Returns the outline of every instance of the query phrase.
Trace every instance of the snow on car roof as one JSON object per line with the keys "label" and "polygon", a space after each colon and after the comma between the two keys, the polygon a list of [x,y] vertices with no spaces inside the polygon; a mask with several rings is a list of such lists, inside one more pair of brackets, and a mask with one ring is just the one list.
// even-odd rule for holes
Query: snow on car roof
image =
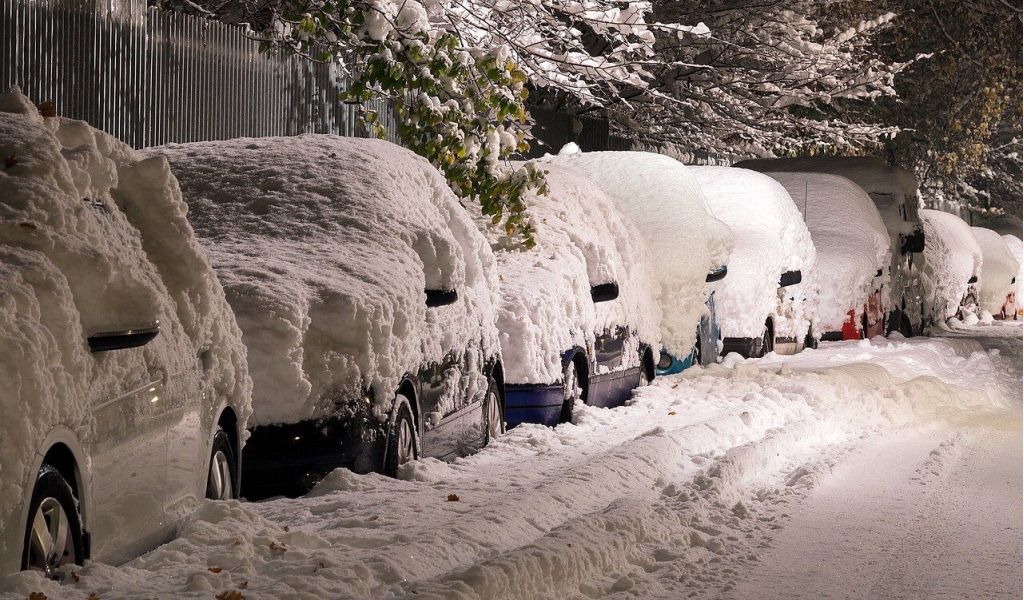
{"label": "snow on car roof", "polygon": [[[800,270],[805,278],[809,277],[815,261],[815,250],[811,237],[798,209],[784,187],[769,176],[750,170],[733,167],[691,166],[691,170],[702,187],[712,213],[727,224],[734,232],[734,247],[729,260],[729,275],[720,282],[716,294],[716,310],[723,337],[761,337],[766,317],[777,312],[777,293],[780,276],[787,271]],[[793,319],[776,319],[776,332],[780,335],[805,335],[808,314],[813,314],[813,307],[804,302],[795,302]],[[808,290],[807,284],[799,284],[803,290]]]}
{"label": "snow on car roof", "polygon": [[994,315],[999,312],[1007,295],[1016,289],[1016,285],[1011,282],[1017,274],[1020,264],[1003,238],[993,230],[981,227],[972,227],[971,229],[982,251],[983,258],[979,283],[981,298],[980,306],[982,310]]}
{"label": "snow on car roof", "polygon": [[935,310],[935,318],[944,319],[955,316],[961,303],[968,291],[968,280],[981,275],[983,257],[981,248],[972,233],[970,226],[958,216],[946,212],[922,208],[921,215],[925,229],[924,263],[922,269],[926,305]]}
{"label": "snow on car roof", "polygon": [[[204,252],[195,239],[176,183],[163,158],[145,159],[126,145],[78,120],[42,117],[36,107],[16,88],[0,96],[0,155],[9,159],[0,173],[0,333],[0,379],[8,388],[0,397],[2,415],[0,465],[0,528],[11,504],[25,498],[21,486],[46,435],[59,424],[74,429],[83,424],[93,402],[119,396],[141,381],[150,381],[154,368],[189,376],[201,351],[208,357],[205,384],[239,410],[239,425],[246,426],[251,386],[240,332]],[[137,351],[119,353],[115,359],[89,353],[86,336],[150,324],[159,319],[161,334]],[[0,553],[22,551],[0,547]]]}
{"label": "snow on car roof", "polygon": [[[197,233],[207,248],[244,333],[254,377],[254,424],[289,423],[325,415],[361,398],[365,387],[374,389],[376,417],[383,419],[403,375],[471,346],[481,346],[488,357],[499,352],[492,305],[496,290],[492,253],[439,172],[423,159],[387,141],[319,135],[174,144],[150,150],[167,156],[184,192]],[[453,305],[426,309],[424,289],[456,289],[460,298]]]}
{"label": "snow on car roof", "polygon": [[[847,317],[847,312],[864,304],[869,294],[880,287],[884,290],[888,288],[888,267],[890,260],[890,238],[875,205],[862,188],[847,178],[830,174],[798,172],[766,172],[785,187],[803,216],[816,250],[816,263],[808,278],[818,291],[817,321],[819,331],[838,331]],[[876,281],[875,275],[879,269],[883,269],[883,276]]]}
{"label": "snow on car roof", "polygon": [[545,163],[568,166],[597,183],[614,201],[619,210],[633,222],[651,249],[657,283],[656,297],[662,311],[662,342],[665,348],[677,356],[687,356],[695,343],[694,335],[709,289],[706,283],[707,274],[727,263],[732,247],[732,233],[727,225],[713,216],[698,182],[685,166],[672,158],[648,152],[574,152],[570,147],[558,156],[544,158]]}
{"label": "snow on car roof", "polygon": [[[656,346],[659,340],[660,309],[652,300],[653,279],[649,252],[636,228],[622,216],[610,199],[591,181],[559,165],[544,164],[548,194],[529,193],[525,199],[536,234],[536,247],[524,250],[474,207],[470,209],[496,251],[502,301],[497,313],[507,383],[555,383],[562,379],[561,354],[574,347],[593,348],[596,332],[627,326],[642,340]],[[617,300],[594,304],[590,294],[591,285],[616,282],[620,292]],[[628,366],[639,365],[639,354],[635,352],[624,357]]]}

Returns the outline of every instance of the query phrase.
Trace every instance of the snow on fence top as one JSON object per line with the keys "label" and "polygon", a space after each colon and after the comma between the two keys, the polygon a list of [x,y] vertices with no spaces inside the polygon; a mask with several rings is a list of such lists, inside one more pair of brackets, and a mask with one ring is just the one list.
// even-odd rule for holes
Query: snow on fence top
{"label": "snow on fence top", "polygon": [[904,169],[886,164],[882,159],[874,157],[829,157],[817,156],[779,159],[758,159],[741,161],[734,166],[762,171],[789,172],[793,171],[827,173],[846,177],[864,189],[874,201],[895,245],[899,245],[899,234],[909,234],[920,221],[918,183],[914,174]]}
{"label": "snow on fence top", "polygon": [[[888,287],[888,267],[890,260],[890,237],[875,205],[863,189],[847,178],[829,174],[793,172],[771,172],[766,173],[785,187],[803,216],[816,250],[816,263],[807,280],[818,292],[816,331],[821,332],[840,330],[850,309],[859,309],[867,300],[869,294],[880,287],[886,291]],[[883,277],[875,278],[878,269],[883,269]]]}
{"label": "snow on fence top", "polygon": [[971,229],[981,249],[983,257],[979,286],[981,295],[980,302],[981,310],[994,315],[1000,312],[1007,295],[1015,290],[1016,286],[1012,281],[1017,274],[1020,264],[1003,238],[993,230],[980,227],[972,227]]}
{"label": "snow on fence top", "polygon": [[664,347],[676,356],[688,356],[695,342],[695,331],[709,291],[706,281],[707,274],[728,263],[733,242],[730,228],[711,214],[699,183],[684,165],[672,158],[652,153],[631,151],[578,153],[568,146],[559,156],[545,158],[544,163],[568,166],[593,180],[614,200],[617,207],[637,228],[652,252],[654,272],[658,286],[653,291],[662,311],[661,339]]}
{"label": "snow on fence top", "polygon": [[971,227],[959,217],[950,213],[922,208],[921,215],[925,230],[925,246],[922,273],[925,295],[925,306],[932,311],[935,319],[943,320],[955,316],[968,291],[970,278],[981,276],[983,255],[982,250],[971,231]]}
{"label": "snow on fence top", "polygon": [[[545,165],[548,195],[530,194],[526,199],[531,220],[536,230],[537,245],[529,250],[522,250],[485,216],[471,209],[496,250],[502,301],[497,314],[507,383],[556,383],[562,379],[561,355],[574,347],[593,349],[596,333],[622,326],[629,327],[638,338],[658,349],[660,310],[652,298],[654,283],[649,252],[636,229],[594,183],[559,165]],[[590,286],[612,282],[618,283],[620,293],[616,300],[594,304],[591,298]],[[639,354],[626,352],[627,367],[639,364]]]}
{"label": "snow on fence top", "polygon": [[[478,348],[489,358],[499,352],[492,304],[497,295],[493,253],[442,177],[427,161],[387,141],[304,134],[293,137],[246,139],[165,146],[151,151],[166,155],[180,181],[197,232],[208,251],[243,331],[254,381],[254,425],[295,422],[332,414],[367,410],[383,421],[403,375],[455,352]],[[459,300],[451,305],[427,309],[424,289],[457,290]],[[371,387],[376,401],[368,407],[361,397]]]}
{"label": "snow on fence top", "polygon": [[803,283],[786,288],[785,298],[796,298],[780,306],[778,293],[780,276],[787,271],[801,270],[803,278],[809,278],[815,263],[815,250],[809,231],[791,197],[780,183],[762,173],[734,167],[702,167],[690,166],[691,170],[702,188],[714,216],[725,222],[733,230],[735,243],[729,262],[729,274],[719,285],[716,295],[717,318],[724,337],[760,337],[767,317],[774,314],[777,336],[804,336],[814,312],[813,295],[806,302],[800,299],[809,294],[810,285]]}
{"label": "snow on fence top", "polygon": [[[186,218],[186,209],[173,176],[163,158],[143,158],[124,144],[80,121],[42,117],[36,107],[15,88],[0,97],[0,156],[6,157],[0,178],[0,380],[6,388],[0,398],[0,498],[0,531],[16,525],[2,522],[12,505],[23,500],[35,454],[52,428],[62,425],[84,435],[94,424],[88,416],[94,402],[118,397],[159,368],[184,377],[199,377],[195,356],[208,349],[205,382],[192,381],[195,389],[202,385],[237,408],[240,427],[247,423],[251,387],[240,332],[218,282]],[[92,334],[147,325],[159,319],[161,332],[153,341],[135,351],[91,354],[85,338]],[[0,547],[0,553],[22,552],[18,549]]]}

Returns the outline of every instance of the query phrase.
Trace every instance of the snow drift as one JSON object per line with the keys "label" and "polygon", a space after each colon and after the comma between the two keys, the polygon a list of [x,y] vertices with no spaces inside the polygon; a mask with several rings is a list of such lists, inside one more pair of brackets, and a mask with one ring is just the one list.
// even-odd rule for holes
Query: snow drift
{"label": "snow drift", "polygon": [[[0,372],[5,391],[0,396],[0,413],[5,415],[0,428],[0,532],[20,526],[2,520],[23,501],[40,446],[53,428],[65,427],[84,440],[93,435],[92,407],[95,402],[118,397],[158,368],[187,377],[199,377],[195,356],[207,349],[204,380],[187,389],[210,389],[237,409],[241,427],[246,425],[251,387],[241,335],[220,286],[189,225],[179,190],[164,158],[144,158],[119,141],[81,121],[44,117],[16,88],[0,97],[0,155],[6,158],[0,177]],[[85,338],[91,334],[148,324],[159,319],[161,334],[142,348],[111,356],[106,353],[91,354]],[[20,555],[21,548],[0,547],[0,556]]]}
{"label": "snow drift", "polygon": [[[243,332],[254,380],[252,425],[291,423],[354,409],[370,388],[376,400],[370,410],[383,420],[402,376],[453,353],[478,348],[488,357],[499,353],[493,306],[497,293],[493,253],[439,172],[417,155],[385,141],[321,135],[292,136],[172,145],[151,150],[167,156],[181,184],[196,231],[209,252]],[[425,289],[456,290],[460,298],[452,305],[428,309],[425,305]]]}
{"label": "snow drift", "polygon": [[1018,267],[1016,278],[1016,302],[1018,306],[1024,301],[1024,249],[1021,238],[1015,235],[1009,234],[1001,236],[1006,243],[1008,248],[1017,261]]}
{"label": "snow drift", "polygon": [[729,262],[729,275],[720,282],[716,294],[716,310],[723,337],[760,338],[767,316],[774,315],[776,336],[803,338],[814,315],[813,298],[807,282],[784,288],[785,294],[779,291],[780,276],[787,271],[800,270],[805,282],[815,265],[815,249],[809,232],[798,209],[784,187],[772,178],[754,171],[732,167],[689,167],[702,188],[713,215],[726,223],[734,233],[735,244]]}
{"label": "snow drift", "polygon": [[[956,215],[931,209],[921,209],[921,215],[925,232],[924,264],[922,270],[926,309],[932,312],[935,319],[940,320],[955,316],[968,294],[976,290],[977,286],[967,282],[980,276],[982,267],[982,250],[975,239],[968,224]],[[977,304],[977,297],[972,300],[967,300],[968,304]],[[968,308],[972,310],[977,306]]]}
{"label": "snow drift", "polygon": [[1020,269],[1020,264],[1003,238],[993,230],[980,227],[972,227],[971,229],[983,254],[981,273],[979,280],[980,294],[980,306],[982,311],[995,315],[999,313],[1002,308],[1008,294],[1015,291],[1016,286],[1013,280]]}
{"label": "snow drift", "polygon": [[654,292],[662,313],[662,343],[669,352],[681,357],[689,356],[695,341],[694,334],[710,290],[705,281],[707,274],[728,263],[733,241],[729,227],[711,214],[699,184],[685,166],[669,157],[647,152],[579,152],[568,146],[559,156],[544,159],[546,163],[564,165],[581,173],[598,184],[613,200],[621,213],[631,220],[651,250],[657,287]]}
{"label": "snow drift", "polygon": [[[502,301],[496,314],[507,383],[555,383],[562,380],[561,355],[574,347],[594,348],[595,334],[624,325],[634,332],[633,340],[643,340],[658,349],[660,309],[652,300],[654,284],[648,250],[636,228],[620,214],[614,205],[594,183],[559,165],[545,165],[548,194],[530,193],[526,200],[538,245],[525,251],[475,207],[470,209],[496,252]],[[616,282],[621,290],[617,300],[595,304],[591,299],[591,285]],[[624,351],[624,368],[639,365],[638,347]]]}
{"label": "snow drift", "polygon": [[[818,293],[815,330],[819,333],[840,330],[851,308],[859,311],[873,290],[880,288],[884,291],[888,288],[888,266],[890,259],[890,239],[876,207],[864,190],[847,178],[830,174],[791,172],[767,172],[771,177],[783,185],[801,211],[815,247],[816,263],[808,278],[809,287]],[[883,276],[876,278],[876,272],[883,269]]]}

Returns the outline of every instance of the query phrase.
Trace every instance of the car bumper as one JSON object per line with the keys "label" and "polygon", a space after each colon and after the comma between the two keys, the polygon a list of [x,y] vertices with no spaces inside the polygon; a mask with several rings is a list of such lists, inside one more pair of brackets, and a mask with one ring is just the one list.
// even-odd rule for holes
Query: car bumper
{"label": "car bumper", "polygon": [[513,427],[522,423],[536,423],[549,426],[555,426],[559,422],[564,401],[564,392],[561,384],[506,384],[505,389],[505,416],[508,427]]}
{"label": "car bumper", "polygon": [[321,479],[336,468],[348,468],[357,472],[371,472],[382,468],[387,437],[385,425],[370,418],[331,417],[292,424],[259,426],[252,429],[243,451],[241,495],[251,500],[278,495],[294,496],[306,493]]}

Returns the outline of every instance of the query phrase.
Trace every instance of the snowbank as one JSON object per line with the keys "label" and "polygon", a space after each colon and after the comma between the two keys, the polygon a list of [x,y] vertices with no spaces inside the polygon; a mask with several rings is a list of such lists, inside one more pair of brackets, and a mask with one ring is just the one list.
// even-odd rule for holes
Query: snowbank
{"label": "snowbank", "polygon": [[[921,215],[925,232],[925,245],[922,281],[924,285],[926,310],[932,311],[934,318],[940,321],[956,315],[969,291],[976,291],[977,286],[967,282],[974,277],[980,277],[982,269],[982,250],[971,231],[971,227],[958,216],[937,210],[921,209]],[[972,304],[978,304],[975,297]]]}
{"label": "snowbank", "polygon": [[[651,300],[654,287],[649,252],[637,230],[594,183],[559,165],[545,165],[548,194],[531,194],[525,199],[538,243],[532,250],[522,250],[474,206],[470,210],[490,241],[497,257],[501,296],[497,319],[507,383],[554,383],[562,380],[562,353],[575,347],[593,349],[596,333],[626,325],[634,332],[633,341],[643,340],[657,350],[660,336],[660,308]],[[619,299],[595,304],[591,299],[590,286],[610,282],[619,284]],[[624,368],[639,365],[638,347],[624,350]]]}
{"label": "snowbank", "polygon": [[814,315],[813,292],[806,282],[785,288],[781,295],[778,287],[780,276],[787,271],[800,270],[805,282],[810,276],[815,263],[815,249],[809,232],[798,209],[784,187],[772,178],[754,171],[732,167],[689,167],[703,189],[713,215],[727,224],[735,234],[735,244],[729,262],[729,275],[721,281],[716,292],[716,310],[723,337],[758,338],[762,335],[766,317],[774,314],[776,336],[803,338]]}
{"label": "snowbank", "polygon": [[[92,404],[122,395],[159,368],[189,378],[182,389],[211,389],[235,408],[242,427],[248,418],[251,387],[240,333],[221,288],[193,234],[176,182],[163,158],[143,158],[122,143],[80,121],[43,117],[16,88],[0,97],[0,155],[6,158],[0,173],[0,349],[0,378],[6,391],[0,395],[0,411],[4,416],[0,430],[0,531],[19,526],[2,520],[23,500],[40,445],[53,428],[64,426],[82,440],[93,436]],[[138,351],[90,354],[85,338],[91,334],[146,325],[159,319],[162,333]],[[205,349],[207,370],[201,375],[196,367],[196,356]],[[0,547],[0,556],[20,555],[21,548]]]}
{"label": "snowbank", "polygon": [[1012,282],[1020,269],[1020,263],[1011,251],[1007,243],[999,234],[992,230],[980,227],[972,227],[971,229],[983,254],[983,260],[979,282],[981,296],[980,301],[981,310],[986,311],[994,315],[999,313],[1008,294],[1015,291],[1016,285]]}
{"label": "snowbank", "polygon": [[[815,267],[808,277],[809,287],[818,291],[817,311],[815,329],[818,333],[841,330],[851,308],[860,312],[868,297],[876,289],[887,290],[889,281],[890,237],[875,205],[863,189],[847,178],[830,174],[789,172],[770,172],[766,173],[784,186],[801,212],[814,244],[816,255]],[[876,279],[876,272],[881,269],[884,274]]]}
{"label": "snowbank", "polygon": [[[167,156],[181,184],[196,231],[209,252],[243,332],[254,380],[254,425],[289,423],[358,408],[364,389],[372,388],[376,400],[372,409],[377,418],[384,418],[402,376],[449,354],[477,348],[489,357],[499,353],[493,308],[496,289],[493,253],[439,173],[421,158],[388,142],[323,135],[294,136],[173,145],[151,150]],[[424,289],[456,289],[460,299],[449,306],[426,309]]]}
{"label": "snowbank", "polygon": [[657,283],[656,297],[662,311],[662,340],[664,347],[676,356],[688,356],[694,345],[694,333],[710,289],[705,280],[708,273],[728,263],[733,241],[729,227],[711,215],[699,184],[685,166],[672,158],[648,152],[594,152],[582,153],[565,150],[560,156],[544,158],[545,163],[565,165],[583,174],[595,182],[612,198],[620,211],[633,222],[651,250]]}

